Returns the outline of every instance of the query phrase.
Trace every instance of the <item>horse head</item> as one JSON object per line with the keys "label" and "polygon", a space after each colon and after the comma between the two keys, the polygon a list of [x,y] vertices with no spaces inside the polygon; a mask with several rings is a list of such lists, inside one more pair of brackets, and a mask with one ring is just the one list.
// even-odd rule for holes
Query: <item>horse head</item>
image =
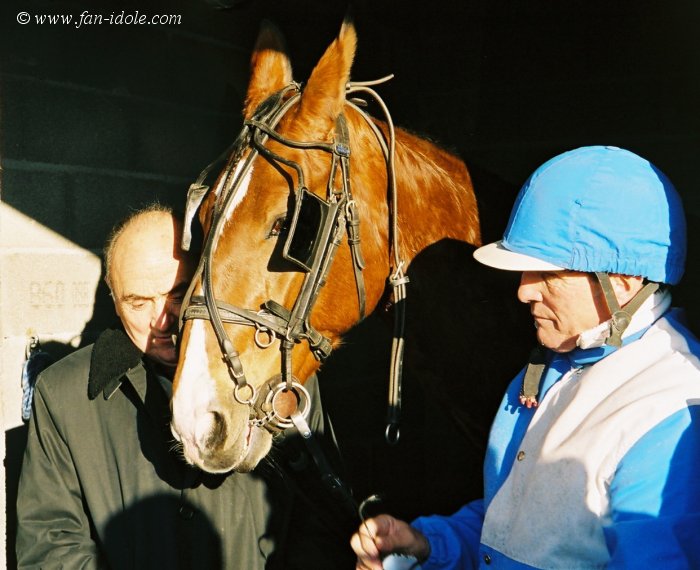
{"label": "horse head", "polygon": [[430,244],[447,237],[478,244],[480,238],[476,202],[464,163],[431,143],[369,117],[351,96],[363,91],[362,84],[348,83],[357,42],[354,26],[347,20],[302,87],[293,81],[291,65],[278,32],[269,24],[262,27],[251,60],[251,74],[244,107],[244,127],[211,191],[201,183],[191,187],[188,215],[198,206],[205,237],[200,264],[183,307],[180,358],[173,386],[172,430],[188,461],[209,472],[250,471],[269,451],[274,433],[292,425],[303,426],[310,399],[303,385],[351,327],[380,303],[389,275],[396,277],[415,255]]}

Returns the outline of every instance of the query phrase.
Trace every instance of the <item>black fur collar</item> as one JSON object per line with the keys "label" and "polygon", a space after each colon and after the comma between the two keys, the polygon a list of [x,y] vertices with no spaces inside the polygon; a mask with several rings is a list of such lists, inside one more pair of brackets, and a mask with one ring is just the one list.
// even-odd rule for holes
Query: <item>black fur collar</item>
{"label": "black fur collar", "polygon": [[133,343],[126,333],[120,329],[107,329],[100,334],[95,343],[92,351],[88,387],[88,396],[93,401],[102,391],[106,400],[120,386],[122,378],[127,371],[138,365],[141,361],[143,354]]}

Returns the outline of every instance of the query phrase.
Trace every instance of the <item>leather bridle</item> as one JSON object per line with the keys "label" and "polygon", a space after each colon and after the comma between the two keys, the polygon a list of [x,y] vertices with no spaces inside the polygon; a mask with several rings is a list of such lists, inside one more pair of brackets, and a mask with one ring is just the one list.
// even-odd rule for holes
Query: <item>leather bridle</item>
{"label": "leather bridle", "polygon": [[[316,359],[323,361],[331,354],[331,341],[310,324],[310,315],[345,233],[351,250],[357,293],[360,319],[365,317],[365,289],[362,271],[365,265],[360,245],[359,214],[351,189],[349,168],[350,144],[346,120],[342,112],[337,119],[333,142],[300,142],[284,137],[275,130],[282,117],[299,101],[302,91],[300,84],[292,83],[264,100],[248,120],[234,143],[221,157],[204,169],[188,191],[182,245],[188,251],[191,240],[191,223],[209,188],[204,182],[210,170],[228,156],[227,166],[221,178],[208,232],[205,238],[199,264],[183,303],[180,319],[180,330],[187,319],[210,320],[234,386],[235,401],[250,407],[250,424],[276,431],[290,427],[305,428],[310,399],[305,388],[292,373],[291,353],[295,344],[305,341]],[[306,272],[301,289],[291,310],[272,300],[265,301],[260,310],[243,309],[216,299],[212,281],[213,254],[224,224],[235,206],[234,199],[259,154],[276,166],[284,165],[296,172],[296,186],[294,190],[295,210],[283,255],[287,258],[287,252],[304,200],[312,200],[322,214],[315,235],[314,249],[307,265],[302,264]],[[396,220],[396,192],[393,168],[394,132],[390,117],[381,99],[369,86],[389,78],[373,82],[348,84],[346,94],[362,91],[371,94],[384,109],[390,128],[389,145],[370,117],[351,100],[345,102],[360,113],[373,129],[385,156],[391,189],[392,237],[390,244],[394,254],[395,266],[389,280],[393,287],[397,316],[391,368],[388,440],[398,441],[398,417],[400,410],[400,383],[403,348],[403,303],[407,278],[402,272],[403,261],[399,259]],[[247,381],[240,358],[227,333],[224,323],[256,327],[255,342],[261,348],[268,348],[277,337],[280,341],[281,371],[257,389]],[[270,139],[290,148],[302,150],[320,150],[329,154],[331,162],[325,200],[311,193],[306,187],[303,170],[299,164],[275,153],[264,145]],[[297,410],[289,417],[282,417],[276,410],[275,402],[278,394],[292,390],[297,399]],[[203,295],[192,295],[197,279],[201,278]],[[337,187],[338,170],[341,184]]]}

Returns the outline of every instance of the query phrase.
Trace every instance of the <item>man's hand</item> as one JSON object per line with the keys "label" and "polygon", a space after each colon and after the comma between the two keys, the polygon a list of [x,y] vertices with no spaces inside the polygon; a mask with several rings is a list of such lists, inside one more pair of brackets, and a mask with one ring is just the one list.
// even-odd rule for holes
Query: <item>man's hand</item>
{"label": "man's hand", "polygon": [[420,561],[427,559],[430,553],[430,546],[425,536],[405,522],[388,515],[383,514],[373,518],[368,519],[361,524],[358,530],[351,539],[351,545],[357,556],[356,570],[382,570],[382,558],[392,553],[396,553],[412,555]]}

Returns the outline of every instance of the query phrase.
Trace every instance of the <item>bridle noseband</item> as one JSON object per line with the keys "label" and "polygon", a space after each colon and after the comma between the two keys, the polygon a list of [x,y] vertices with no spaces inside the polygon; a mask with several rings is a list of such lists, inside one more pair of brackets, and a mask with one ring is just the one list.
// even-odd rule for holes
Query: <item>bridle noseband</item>
{"label": "bridle noseband", "polygon": [[[235,142],[221,157],[204,169],[188,192],[181,248],[188,250],[191,242],[191,222],[210,188],[203,183],[210,170],[228,156],[199,263],[183,303],[180,319],[180,330],[186,320],[203,319],[211,322],[230,376],[234,383],[234,397],[238,403],[250,406],[249,424],[277,431],[296,425],[308,415],[310,398],[305,388],[292,374],[291,352],[295,344],[305,341],[316,359],[323,361],[332,353],[331,341],[310,324],[310,315],[345,233],[351,250],[356,285],[360,320],[365,316],[365,289],[362,271],[365,265],[360,246],[359,213],[352,195],[349,170],[350,144],[346,120],[342,112],[336,119],[334,142],[298,142],[282,136],[275,129],[282,118],[301,97],[301,85],[292,83],[262,102],[251,118],[247,120]],[[282,255],[305,271],[302,287],[291,310],[272,300],[265,301],[260,310],[243,309],[215,299],[212,278],[213,254],[224,224],[233,209],[235,196],[259,154],[279,168],[283,164],[296,172],[295,207]],[[260,349],[270,347],[276,338],[280,340],[281,371],[257,389],[248,383],[239,356],[226,331],[224,323],[256,327],[255,342]],[[322,150],[331,156],[330,172],[324,199],[309,191],[305,184],[303,170],[299,164],[275,153],[264,145],[270,138],[287,147],[302,150]],[[397,268],[390,278],[398,308],[405,295],[405,284],[408,280],[402,273],[403,262],[399,260],[396,233],[396,195],[393,171],[393,126],[390,121],[390,148],[386,143],[380,131],[363,110],[348,101],[372,127],[383,149],[392,190],[392,242]],[[276,410],[275,401],[279,394],[291,390],[299,403],[291,417],[281,417]],[[399,354],[391,359],[399,365],[392,365],[392,385],[396,385],[395,372],[400,376],[403,335],[403,312],[402,310]],[[347,92],[364,91],[374,95],[388,114],[380,98],[368,87],[371,83],[348,84]],[[389,390],[394,395],[393,412],[397,422],[400,408],[400,385]],[[197,279],[201,278],[203,295],[192,295]],[[308,220],[318,224],[309,234]],[[339,169],[341,185],[335,187]],[[398,426],[394,435],[398,441]]]}

